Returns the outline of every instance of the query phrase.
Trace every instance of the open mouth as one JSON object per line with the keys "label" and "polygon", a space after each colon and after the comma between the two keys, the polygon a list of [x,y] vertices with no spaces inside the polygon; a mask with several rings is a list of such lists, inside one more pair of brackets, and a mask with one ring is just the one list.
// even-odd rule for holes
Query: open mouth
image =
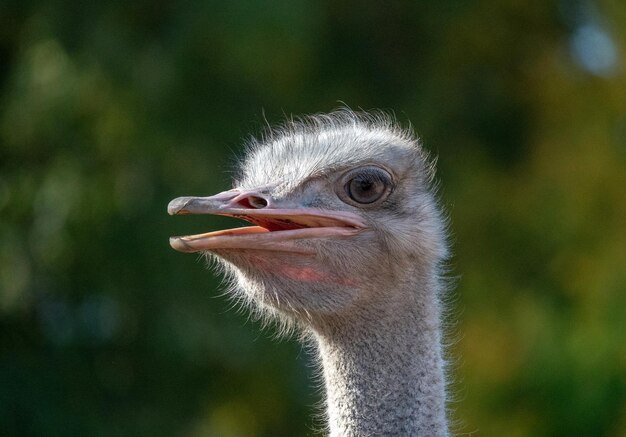
{"label": "open mouth", "polygon": [[362,231],[366,226],[358,215],[347,212],[324,210],[312,208],[293,208],[288,209],[274,208],[242,208],[241,204],[233,205],[228,198],[220,198],[221,194],[216,196],[203,198],[184,197],[175,199],[168,206],[169,215],[200,214],[222,215],[243,219],[254,225],[193,235],[170,237],[170,246],[180,252],[194,252],[229,249],[250,250],[265,250],[314,254],[313,249],[296,242],[300,240],[319,238],[344,238],[352,236]]}

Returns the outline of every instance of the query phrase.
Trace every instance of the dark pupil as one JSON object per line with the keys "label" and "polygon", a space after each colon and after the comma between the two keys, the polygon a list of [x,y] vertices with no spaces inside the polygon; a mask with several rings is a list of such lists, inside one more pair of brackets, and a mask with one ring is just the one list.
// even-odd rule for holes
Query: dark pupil
{"label": "dark pupil", "polygon": [[349,182],[349,194],[352,199],[360,203],[371,203],[377,200],[382,195],[385,188],[384,184],[380,177],[376,175],[358,175]]}

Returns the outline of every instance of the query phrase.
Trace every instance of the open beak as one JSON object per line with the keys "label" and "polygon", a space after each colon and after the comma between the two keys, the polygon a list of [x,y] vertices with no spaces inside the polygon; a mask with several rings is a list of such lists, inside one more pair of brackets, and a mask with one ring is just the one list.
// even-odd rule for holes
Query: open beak
{"label": "open beak", "polygon": [[352,236],[363,230],[367,226],[359,216],[350,212],[326,210],[311,208],[280,208],[255,191],[230,190],[210,197],[180,197],[170,201],[167,212],[171,215],[198,214],[209,214],[235,217],[251,222],[253,226],[235,228],[194,235],[170,237],[170,246],[176,250],[183,252],[195,252],[228,249],[249,249],[314,254],[313,249],[295,243],[299,240],[318,238],[343,238]]}

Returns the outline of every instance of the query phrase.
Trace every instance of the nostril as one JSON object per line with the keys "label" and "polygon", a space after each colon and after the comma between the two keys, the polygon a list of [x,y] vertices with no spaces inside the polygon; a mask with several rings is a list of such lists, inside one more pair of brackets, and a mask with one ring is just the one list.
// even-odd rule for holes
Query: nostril
{"label": "nostril", "polygon": [[245,208],[260,209],[264,208],[268,206],[268,201],[262,197],[256,196],[247,196],[236,202],[241,206]]}
{"label": "nostril", "polygon": [[254,208],[259,209],[267,207],[268,203],[267,200],[261,197],[254,196],[250,196],[249,198],[248,196],[248,202],[250,206]]}

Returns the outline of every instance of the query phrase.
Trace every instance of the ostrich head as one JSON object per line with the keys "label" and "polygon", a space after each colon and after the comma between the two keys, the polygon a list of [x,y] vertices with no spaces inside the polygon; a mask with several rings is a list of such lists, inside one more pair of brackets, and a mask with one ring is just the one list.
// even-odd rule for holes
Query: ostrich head
{"label": "ostrich head", "polygon": [[181,197],[172,201],[168,208],[169,214],[215,214],[241,218],[255,225],[197,235],[171,238],[173,249],[184,252],[205,252],[218,259],[232,276],[236,292],[264,314],[276,316],[278,320],[294,322],[319,329],[335,320],[348,321],[376,311],[389,311],[419,297],[402,285],[416,279],[431,282],[446,251],[442,221],[431,190],[433,167],[417,138],[408,130],[401,129],[387,116],[342,110],[330,114],[312,116],[290,122],[269,132],[262,140],[251,142],[233,189],[208,197]]}

